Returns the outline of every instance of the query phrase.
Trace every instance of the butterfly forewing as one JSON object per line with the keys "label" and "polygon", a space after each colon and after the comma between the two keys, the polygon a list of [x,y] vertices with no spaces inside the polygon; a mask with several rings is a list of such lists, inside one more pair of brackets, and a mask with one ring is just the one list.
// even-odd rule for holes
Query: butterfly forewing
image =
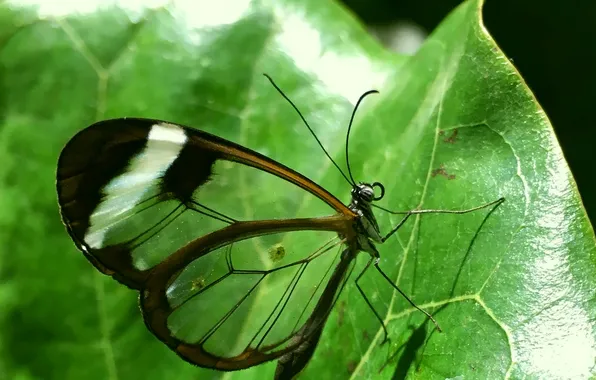
{"label": "butterfly forewing", "polygon": [[57,188],[63,218],[74,240],[96,265],[105,272],[114,272],[117,279],[134,288],[141,288],[149,269],[157,265],[174,252],[195,239],[240,221],[322,216],[344,211],[345,207],[328,193],[317,187],[313,189],[305,178],[265,157],[214,136],[182,126],[147,119],[119,119],[100,122],[82,131],[73,138],[62,152],[59,163]]}

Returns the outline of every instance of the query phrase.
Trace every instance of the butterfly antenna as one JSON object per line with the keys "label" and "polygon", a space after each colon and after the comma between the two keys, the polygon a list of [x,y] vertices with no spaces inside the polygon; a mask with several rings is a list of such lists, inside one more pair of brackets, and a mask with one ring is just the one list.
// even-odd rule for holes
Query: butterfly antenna
{"label": "butterfly antenna", "polygon": [[369,90],[360,96],[353,110],[350,120],[346,136],[345,150],[347,168],[352,184],[356,183],[353,177],[350,164],[349,157],[349,137],[355,114],[360,104],[365,97],[371,94],[376,93],[380,93],[376,90]]}
{"label": "butterfly antenna", "polygon": [[275,83],[271,77],[267,73],[262,74],[269,80],[274,87],[284,98],[294,109],[298,114],[323,151],[325,154],[346,180],[352,187],[356,184],[352,181],[351,181],[332,158],[323,145],[312,129],[309,125],[300,111],[295,105],[284,93]]}

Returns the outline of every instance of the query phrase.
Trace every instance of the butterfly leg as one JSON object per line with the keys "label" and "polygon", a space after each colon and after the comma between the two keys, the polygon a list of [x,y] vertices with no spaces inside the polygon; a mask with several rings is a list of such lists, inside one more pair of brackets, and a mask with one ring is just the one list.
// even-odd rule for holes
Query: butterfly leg
{"label": "butterfly leg", "polygon": [[408,212],[402,219],[388,234],[381,238],[381,243],[383,243],[397,231],[407,220],[412,214],[413,216],[413,212]]}
{"label": "butterfly leg", "polygon": [[374,266],[378,271],[387,281],[392,287],[396,290],[415,308],[424,314],[434,323],[437,328],[439,332],[443,332],[439,325],[436,321],[432,316],[432,315],[427,312],[416,305],[398,286],[382,271],[377,262]]}
{"label": "butterfly leg", "polygon": [[464,214],[468,213],[492,206],[497,206],[504,202],[505,198],[502,197],[494,201],[475,207],[469,209],[461,210],[451,210],[431,209],[421,210],[399,211],[392,211],[376,206],[376,207],[381,209],[392,214],[401,214],[405,215],[402,219],[388,234],[381,238],[381,242],[384,242],[396,232],[405,222],[411,215],[420,214],[429,214],[433,213],[450,214]]}
{"label": "butterfly leg", "polygon": [[368,306],[373,312],[375,316],[380,323],[382,327],[384,335],[383,340],[381,344],[385,344],[388,340],[388,333],[385,324],[383,320],[375,309],[370,302],[359,284],[359,281],[364,274],[368,269],[372,263],[379,259],[371,255],[367,263],[355,280],[356,286],[358,290],[364,299]]}

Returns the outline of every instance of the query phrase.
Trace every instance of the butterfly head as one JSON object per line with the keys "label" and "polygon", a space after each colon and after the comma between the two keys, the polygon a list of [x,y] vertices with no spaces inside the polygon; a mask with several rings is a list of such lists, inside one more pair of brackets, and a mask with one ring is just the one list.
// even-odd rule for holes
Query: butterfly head
{"label": "butterfly head", "polygon": [[[374,201],[377,201],[383,198],[385,191],[384,187],[381,183],[377,182],[370,184],[361,182],[353,187],[352,192],[352,197],[355,199],[370,203]],[[375,197],[375,192],[377,194]]]}

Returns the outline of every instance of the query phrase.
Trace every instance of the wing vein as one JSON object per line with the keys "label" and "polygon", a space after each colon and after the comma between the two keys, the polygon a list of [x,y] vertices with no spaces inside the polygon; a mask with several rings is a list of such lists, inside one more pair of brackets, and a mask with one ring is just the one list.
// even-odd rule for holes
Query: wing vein
{"label": "wing vein", "polygon": [[[269,322],[272,317],[276,312],[279,306],[286,296],[292,284],[296,285],[301,275],[304,271],[307,264],[301,263],[302,268],[299,268],[294,275],[288,286],[267,318],[257,332],[249,342],[248,347],[252,346],[251,345],[259,335],[263,329]],[[258,348],[266,336],[269,331],[265,334],[262,339],[257,346]],[[279,312],[278,317],[283,311],[285,304]],[[275,324],[276,319],[272,324],[270,328]]]}
{"label": "wing vein", "polygon": [[200,203],[193,200],[191,200],[191,203],[196,206],[203,208],[210,212],[214,214],[215,215],[211,215],[203,211],[193,207],[187,206],[188,207],[197,212],[201,214],[229,224],[232,224],[238,221],[226,215],[208,207]]}
{"label": "wing vein", "polygon": [[[316,291],[311,294],[311,295],[299,317],[296,322],[292,331],[295,332],[303,316],[314,297],[316,293]],[[331,263],[322,277],[318,283],[316,288],[318,289],[321,285],[329,273],[332,267],[333,267],[336,260],[334,259]],[[334,247],[328,247],[327,251],[332,249]]]}
{"label": "wing vein", "polygon": [[164,229],[174,221],[178,216],[182,215],[186,210],[182,210],[180,213],[169,220],[161,227],[156,229],[156,228],[161,224],[167,219],[169,218],[182,207],[182,204],[176,206],[172,211],[165,216],[159,221],[154,224],[153,226],[142,233],[135,238],[131,239],[131,242],[141,238],[155,229],[148,237],[141,241],[130,246],[131,251],[137,248],[152,238]]}
{"label": "wing vein", "polygon": [[200,341],[200,344],[204,344],[217,330],[221,325],[227,321],[227,320],[241,305],[259,285],[265,277],[264,274],[247,293],[242,297],[240,301],[235,304],[233,308],[224,315],[205,335]]}

